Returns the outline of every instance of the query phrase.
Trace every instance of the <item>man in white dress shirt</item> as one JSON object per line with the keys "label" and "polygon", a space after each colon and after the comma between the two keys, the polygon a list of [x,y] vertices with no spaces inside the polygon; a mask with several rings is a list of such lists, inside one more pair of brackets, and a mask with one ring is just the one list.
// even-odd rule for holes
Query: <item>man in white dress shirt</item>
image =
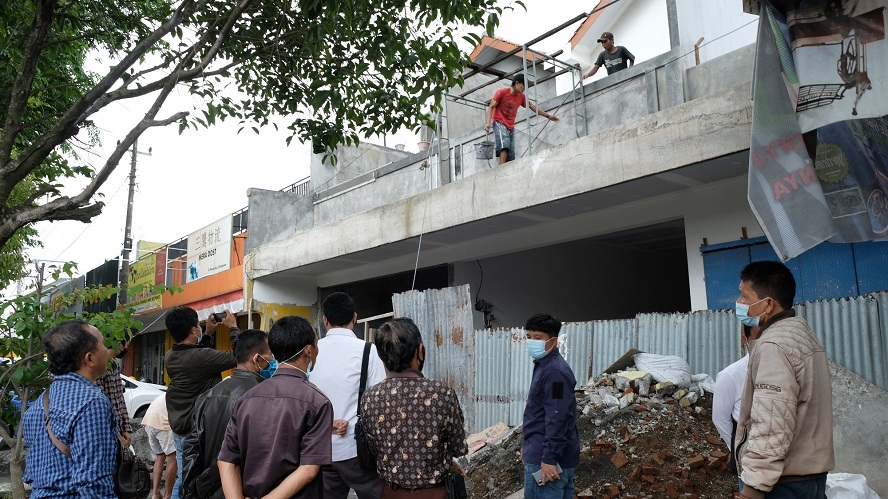
{"label": "man in white dress shirt", "polygon": [[758,336],[759,328],[752,328],[741,324],[740,346],[745,352],[744,356],[718,373],[713,396],[712,419],[721,437],[725,441],[730,453],[729,465],[732,472],[737,474],[733,443],[740,412],[740,407],[743,390],[747,375],[749,358],[748,349],[748,341],[755,340]]}
{"label": "man in white dress shirt", "polygon": [[[379,499],[382,490],[383,482],[376,472],[361,469],[358,463],[354,430],[357,419],[358,395],[363,353],[366,342],[356,337],[353,331],[357,318],[353,301],[346,293],[337,292],[330,295],[324,300],[322,308],[323,320],[327,333],[318,343],[318,359],[310,379],[332,402],[334,414],[332,445],[332,465],[323,467],[322,472],[325,499],[346,499],[350,488],[355,491],[359,499]],[[375,346],[371,346],[366,389],[385,379],[385,368],[377,353]]]}

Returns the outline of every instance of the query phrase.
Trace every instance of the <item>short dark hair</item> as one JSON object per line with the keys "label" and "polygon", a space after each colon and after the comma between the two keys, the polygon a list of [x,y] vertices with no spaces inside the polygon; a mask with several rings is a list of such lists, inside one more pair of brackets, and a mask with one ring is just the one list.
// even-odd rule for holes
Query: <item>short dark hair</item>
{"label": "short dark hair", "polygon": [[100,347],[99,342],[87,328],[89,324],[82,320],[69,320],[59,324],[44,337],[43,343],[49,363],[49,370],[54,375],[61,375],[79,370],[83,359],[86,354],[95,351]]}
{"label": "short dark hair", "polygon": [[548,334],[551,337],[558,336],[561,328],[561,322],[559,321],[549,314],[543,313],[538,313],[528,319],[525,326],[525,330],[536,331]]}
{"label": "short dark hair", "polygon": [[353,301],[349,295],[343,292],[334,292],[325,298],[322,306],[323,310],[323,315],[332,326],[338,327],[347,325],[352,322],[355,312],[355,306]]}
{"label": "short dark hair", "polygon": [[239,364],[247,362],[253,355],[264,351],[268,343],[268,334],[263,331],[255,329],[248,329],[240,332],[234,347],[234,353],[236,360]]}
{"label": "short dark hair", "polygon": [[272,353],[278,361],[283,362],[287,361],[301,351],[308,345],[314,344],[316,337],[315,331],[307,320],[301,317],[295,316],[285,316],[274,323],[270,329],[268,336],[268,343]]}
{"label": "short dark hair", "polygon": [[518,83],[525,84],[525,79],[523,74],[521,73],[514,75],[514,76],[512,80],[512,86],[513,86]]}
{"label": "short dark hair", "polygon": [[177,306],[168,312],[165,318],[165,324],[171,335],[176,343],[180,343],[186,339],[194,326],[199,325],[198,313],[192,308],[183,306]]}
{"label": "short dark hair", "polygon": [[400,372],[410,367],[411,362],[417,350],[422,343],[422,338],[418,326],[409,318],[395,318],[380,326],[376,333],[374,341],[377,351],[387,370],[394,372]]}
{"label": "short dark hair", "polygon": [[784,310],[792,308],[796,290],[796,282],[791,272],[783,263],[776,261],[759,261],[748,264],[740,273],[741,281],[747,283],[760,298],[770,297],[779,303]]}

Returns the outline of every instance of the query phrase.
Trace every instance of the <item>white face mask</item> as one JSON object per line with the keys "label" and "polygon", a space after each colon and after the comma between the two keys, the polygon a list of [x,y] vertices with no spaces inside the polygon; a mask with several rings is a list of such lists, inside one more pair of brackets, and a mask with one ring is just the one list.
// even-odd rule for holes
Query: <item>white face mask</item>
{"label": "white face mask", "polygon": [[[281,364],[285,364],[301,371],[301,369],[289,363],[289,361],[299,356],[305,349],[308,345],[307,344],[304,348],[286,360],[279,363]],[[309,360],[309,362],[307,366],[306,371],[302,371],[306,374],[306,378],[309,379],[311,371],[313,370],[314,364],[313,360]]]}

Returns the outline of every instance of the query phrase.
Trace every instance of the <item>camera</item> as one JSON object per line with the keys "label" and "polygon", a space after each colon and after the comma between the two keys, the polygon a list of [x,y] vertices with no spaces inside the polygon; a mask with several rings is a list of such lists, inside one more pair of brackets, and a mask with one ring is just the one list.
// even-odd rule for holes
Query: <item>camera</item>
{"label": "camera", "polygon": [[224,320],[227,314],[226,312],[221,312],[223,313],[213,313],[212,315],[215,321],[215,322],[220,323]]}

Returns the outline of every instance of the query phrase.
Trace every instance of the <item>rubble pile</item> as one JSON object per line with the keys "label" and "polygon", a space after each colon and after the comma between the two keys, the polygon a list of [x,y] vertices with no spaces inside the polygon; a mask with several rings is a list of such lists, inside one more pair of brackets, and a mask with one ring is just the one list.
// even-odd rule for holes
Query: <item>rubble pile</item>
{"label": "rubble pile", "polygon": [[[728,451],[711,421],[711,395],[701,388],[712,381],[708,376],[695,376],[686,387],[668,381],[658,382],[647,372],[632,369],[599,376],[577,390],[578,427],[580,433],[581,459],[575,473],[576,497],[580,499],[651,498],[731,498],[738,481],[728,470]],[[523,466],[520,461],[520,426],[497,442],[488,444],[469,457],[469,478],[470,496],[474,498],[506,498],[523,487]]]}

